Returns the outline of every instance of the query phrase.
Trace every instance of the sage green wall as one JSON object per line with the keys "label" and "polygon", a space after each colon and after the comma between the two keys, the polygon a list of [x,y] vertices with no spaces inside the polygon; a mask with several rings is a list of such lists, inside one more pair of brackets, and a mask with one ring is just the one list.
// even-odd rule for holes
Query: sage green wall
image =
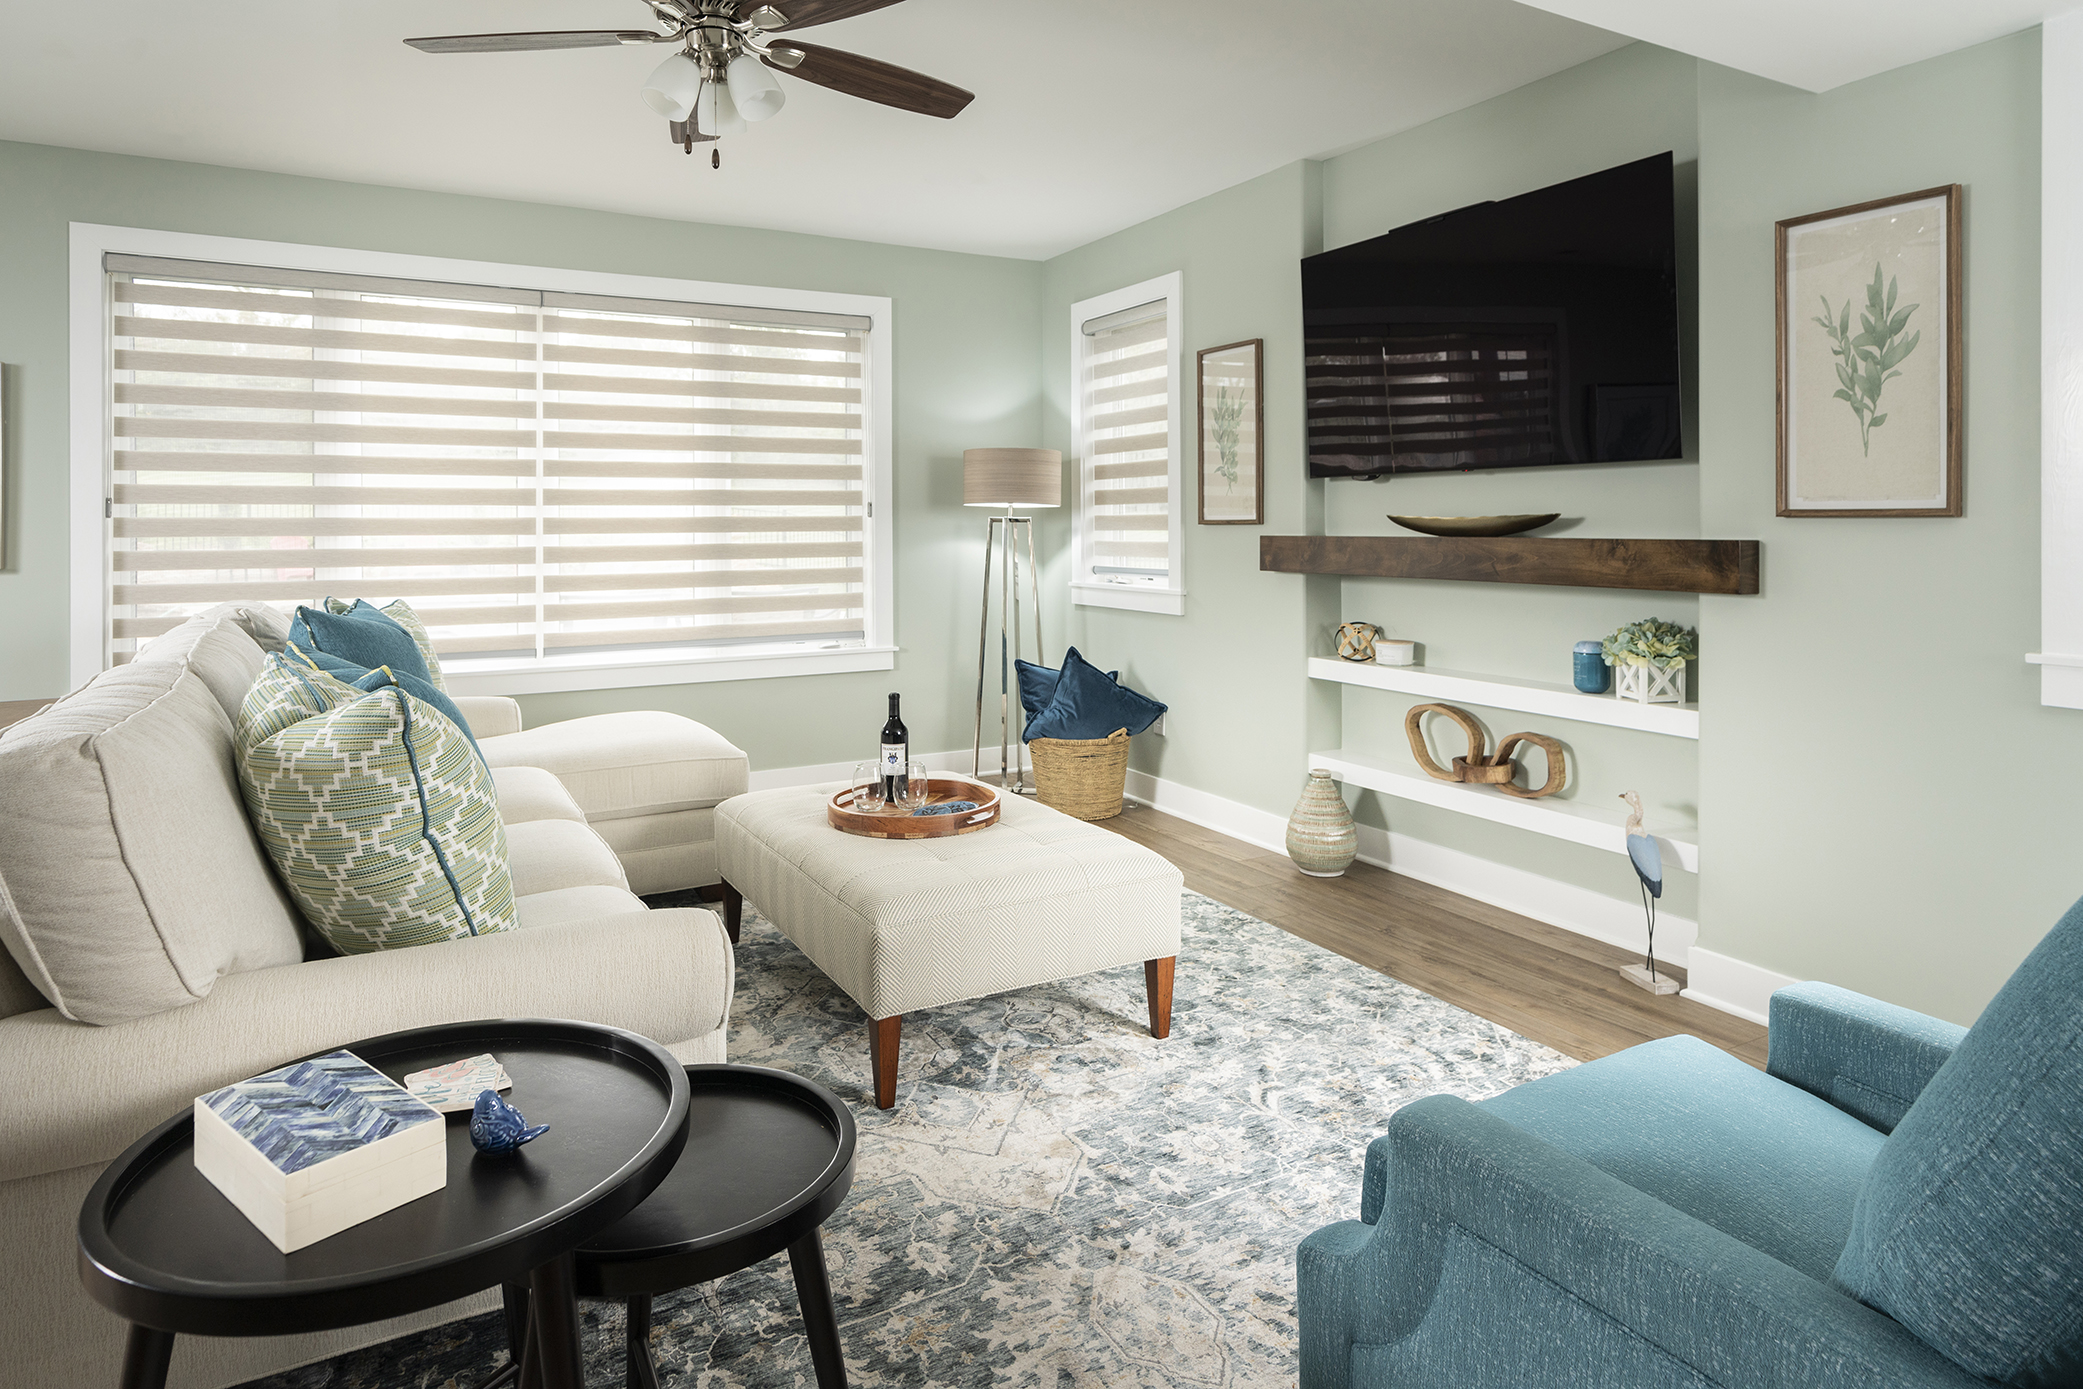
{"label": "sage green wall", "polygon": [[[1704,599],[1701,612],[1712,663],[1701,770],[1707,842],[1701,945],[1789,974],[1824,978],[1966,1023],[2083,887],[2083,716],[2038,705],[2038,673],[2022,661],[2039,639],[2039,43],[2036,29],[1814,96],[1706,64],[1701,67],[1702,518],[1709,532],[1764,540],[1762,596]],[[1776,519],[1774,513],[1773,227],[1776,220],[1953,182],[1964,185],[1966,514],[1958,519]]]}
{"label": "sage green wall", "polygon": [[[1197,526],[1189,490],[1184,559],[1187,610],[1184,617],[1085,607],[1054,607],[1044,636],[1053,660],[1066,640],[1129,684],[1173,705],[1165,736],[1139,736],[1132,750],[1132,766],[1173,781],[1285,815],[1298,795],[1307,740],[1305,720],[1308,582],[1298,576],[1260,574],[1257,553],[1260,534],[1302,531],[1320,484],[1306,482],[1303,462],[1299,258],[1315,249],[1315,169],[1296,163],[1051,260],[1045,267],[1040,345],[1046,398],[1046,445],[1069,452],[1070,306],[1077,301],[1172,271],[1183,271],[1183,347],[1190,374],[1193,349],[1257,337],[1264,339],[1267,527]],[[1050,518],[1040,537],[1051,548],[1050,591],[1061,596],[1068,577],[1068,508]],[[1188,423],[1186,475],[1193,476],[1192,427]]]}
{"label": "sage green wall", "polygon": [[[1041,339],[1050,446],[1069,449],[1069,304],[1171,270],[1184,271],[1184,359],[1189,375],[1195,349],[1254,336],[1266,339],[1268,517],[1265,528],[1195,526],[1189,489],[1185,618],[1078,607],[1068,617],[1069,640],[1174,708],[1165,737],[1138,737],[1132,764],[1156,775],[1285,817],[1299,793],[1306,754],[1340,742],[1418,774],[1400,729],[1410,698],[1307,680],[1302,658],[1331,653],[1331,630],[1340,619],[1365,619],[1422,642],[1427,665],[1566,682],[1571,643],[1649,613],[1693,624],[1695,599],[1502,586],[1300,578],[1257,571],[1261,534],[1391,532],[1384,514],[1559,510],[1588,535],[1689,536],[1698,534],[1697,466],[1683,462],[1323,483],[1305,478],[1298,257],[1484,199],[1505,197],[1669,149],[1688,199],[1696,171],[1694,61],[1639,44],[1327,162],[1293,166],[1199,201],[1054,259],[1047,266]],[[1493,735],[1531,729],[1560,736],[1580,763],[1572,796],[1608,798],[1633,785],[1670,821],[1696,814],[1695,746],[1687,741],[1477,708]],[[1624,859],[1365,792],[1355,806],[1361,820],[1631,901],[1636,887]],[[1691,874],[1674,873],[1665,909],[1685,917],[1695,910]],[[1066,576],[1067,517],[1045,530]],[[1691,224],[1681,226],[1689,298]],[[1185,471],[1191,488],[1195,457],[1188,428]]]}
{"label": "sage green wall", "polygon": [[946,579],[975,550],[974,515],[959,506],[959,452],[983,440],[1031,438],[1040,427],[1034,365],[1041,274],[1037,263],[344,183],[0,142],[0,362],[7,364],[6,549],[0,576],[0,699],[47,697],[67,687],[67,223],[90,222],[448,257],[889,296],[895,304],[896,671],[537,696],[523,700],[530,723],[626,708],[670,708],[710,723],[749,751],[756,769],[865,757],[883,718],[883,693],[901,690],[915,747],[937,751],[967,740],[973,685],[964,692],[962,635],[975,620],[965,592]]}

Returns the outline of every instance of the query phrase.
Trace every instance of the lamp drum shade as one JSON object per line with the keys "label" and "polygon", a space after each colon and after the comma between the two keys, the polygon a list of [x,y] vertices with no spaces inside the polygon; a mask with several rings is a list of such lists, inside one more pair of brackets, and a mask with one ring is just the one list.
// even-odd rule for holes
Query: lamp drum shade
{"label": "lamp drum shade", "polygon": [[964,504],[972,506],[1010,506],[1055,507],[1061,505],[1062,455],[1057,450],[1026,448],[983,448],[964,450]]}

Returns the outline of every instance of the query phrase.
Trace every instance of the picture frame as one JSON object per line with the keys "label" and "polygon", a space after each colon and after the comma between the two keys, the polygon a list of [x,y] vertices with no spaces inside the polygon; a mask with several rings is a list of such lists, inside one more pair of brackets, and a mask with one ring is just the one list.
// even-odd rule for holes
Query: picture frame
{"label": "picture frame", "polygon": [[1251,339],[1201,350],[1197,353],[1196,394],[1199,523],[1205,525],[1264,525],[1265,517],[1263,339]]}
{"label": "picture frame", "polygon": [[1779,221],[1776,225],[1776,514],[1781,517],[1956,517],[1963,514],[1963,421],[1961,185],[1952,184]]}

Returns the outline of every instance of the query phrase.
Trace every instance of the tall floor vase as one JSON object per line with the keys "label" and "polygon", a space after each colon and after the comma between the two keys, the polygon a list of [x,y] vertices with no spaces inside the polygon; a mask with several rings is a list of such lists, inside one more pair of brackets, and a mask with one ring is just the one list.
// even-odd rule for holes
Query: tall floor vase
{"label": "tall floor vase", "polygon": [[1340,784],[1325,770],[1312,770],[1302,795],[1291,816],[1286,831],[1286,850],[1299,871],[1311,877],[1341,877],[1357,855],[1357,837],[1353,821],[1343,798]]}

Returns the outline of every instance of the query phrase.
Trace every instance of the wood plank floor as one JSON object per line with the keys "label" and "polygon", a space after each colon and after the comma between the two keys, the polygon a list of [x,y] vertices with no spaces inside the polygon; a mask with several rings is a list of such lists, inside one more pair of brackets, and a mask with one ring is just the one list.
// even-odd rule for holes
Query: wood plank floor
{"label": "wood plank floor", "polygon": [[1689,1032],[1758,1067],[1766,1060],[1766,1029],[1674,995],[1653,996],[1622,979],[1616,967],[1636,960],[1619,949],[1385,870],[1356,863],[1343,878],[1318,879],[1299,874],[1286,857],[1133,803],[1118,818],[1097,823],[1159,852],[1182,869],[1187,888],[1248,913],[1578,1059],[1588,1060],[1655,1038]]}

